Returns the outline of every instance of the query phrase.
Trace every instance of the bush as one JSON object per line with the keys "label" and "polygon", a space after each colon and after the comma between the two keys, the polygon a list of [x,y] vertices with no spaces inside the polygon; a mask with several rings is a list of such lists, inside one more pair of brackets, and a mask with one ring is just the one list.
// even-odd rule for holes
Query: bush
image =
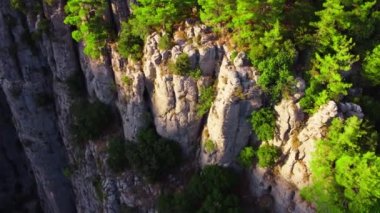
{"label": "bush", "polygon": [[200,173],[193,176],[183,192],[174,194],[162,195],[159,200],[158,207],[159,212],[239,212],[239,199],[233,191],[237,184],[237,176],[228,169],[218,166],[206,166]]}
{"label": "bush", "polygon": [[108,151],[108,156],[107,163],[110,168],[116,173],[121,172],[125,169],[128,163],[128,158],[127,160],[125,151],[126,153],[125,145],[124,141],[120,138],[115,138],[111,140],[110,139],[108,146],[107,153]]}
{"label": "bush", "polygon": [[147,178],[148,181],[157,181],[173,169],[178,166],[181,160],[181,150],[178,144],[174,142],[162,138],[152,129],[148,129],[141,132],[138,137],[138,143],[131,143],[127,144],[126,152],[128,160],[132,168],[134,169],[142,175]]}
{"label": "bush", "polygon": [[26,6],[23,0],[11,0],[10,3],[11,8],[15,9],[16,10],[21,12],[25,12],[26,10]]}
{"label": "bush", "polygon": [[376,86],[380,85],[380,45],[377,45],[371,53],[367,55],[364,61],[363,68],[363,73],[366,79],[368,79],[372,84],[372,85]]}
{"label": "bush", "polygon": [[280,154],[280,152],[278,148],[272,145],[269,145],[265,144],[261,146],[260,146],[257,152],[258,162],[259,166],[264,168],[273,166],[276,162]]}
{"label": "bush", "polygon": [[65,12],[67,15],[64,21],[65,24],[76,26],[76,30],[72,31],[72,38],[78,42],[83,41],[85,45],[84,52],[87,55],[93,58],[99,58],[107,44],[107,40],[110,34],[109,30],[106,23],[104,19],[104,15],[107,10],[108,4],[107,0],[95,0],[91,1],[83,0],[69,0],[65,7]]}
{"label": "bush", "polygon": [[131,57],[133,60],[138,61],[143,57],[143,51],[144,41],[138,36],[133,35],[131,32],[131,25],[125,22],[123,22],[121,27],[121,31],[118,42],[118,50],[121,55],[126,58]]}
{"label": "bush", "polygon": [[271,108],[261,108],[261,109],[257,111],[252,113],[251,121],[252,127],[257,136],[259,140],[263,141],[267,141],[273,139],[275,131],[276,120],[275,122],[276,118]]}
{"label": "bush", "polygon": [[367,123],[355,116],[353,116],[345,120],[338,118],[333,119],[328,131],[326,138],[316,142],[316,147],[311,164],[311,168],[313,184],[302,189],[301,194],[303,198],[310,202],[315,202],[318,212],[324,212],[334,210],[334,212],[372,212],[379,207],[380,199],[379,195],[380,191],[376,185],[380,184],[380,157],[375,154],[378,141],[378,133],[371,128]]}
{"label": "bush", "polygon": [[278,102],[286,93],[291,93],[293,89],[295,83],[294,78],[291,72],[292,66],[294,62],[295,55],[295,51],[291,45],[285,43],[286,50],[282,50],[264,59],[257,63],[257,67],[260,72],[260,76],[258,80],[258,84],[271,98],[271,102],[274,104]]}
{"label": "bush", "polygon": [[175,63],[170,63],[169,65],[169,69],[173,74],[180,75],[184,75],[182,76],[189,74],[189,73],[191,69],[189,58],[189,56],[185,53],[181,53],[176,60]]}
{"label": "bush", "polygon": [[67,79],[65,83],[67,84],[69,90],[69,94],[74,97],[83,97],[86,93],[85,81],[81,72],[80,74],[79,72],[72,75]]}
{"label": "bush", "polygon": [[166,50],[170,49],[173,45],[173,42],[172,44],[171,39],[168,34],[165,34],[161,37],[160,37],[159,41],[158,46],[160,50]]}
{"label": "bush", "polygon": [[212,140],[209,139],[205,141],[204,144],[204,150],[208,153],[213,153],[216,149],[217,148],[216,145]]}
{"label": "bush", "polygon": [[98,139],[102,134],[112,122],[112,112],[108,106],[98,101],[92,103],[82,100],[73,104],[71,110],[73,117],[72,131],[75,138],[78,142],[84,142],[88,140]]}
{"label": "bush", "polygon": [[196,80],[200,79],[202,76],[202,72],[200,68],[196,68],[198,69],[194,69],[190,71],[189,76]]}
{"label": "bush", "polygon": [[238,161],[243,167],[247,167],[247,168],[251,166],[253,162],[253,160],[256,154],[253,148],[251,147],[245,147],[239,154]]}
{"label": "bush", "polygon": [[133,84],[133,79],[126,75],[124,76],[123,76],[121,80],[124,85],[127,86],[132,86]]}
{"label": "bush", "polygon": [[208,86],[210,87],[205,87],[201,88],[200,93],[200,95],[197,107],[197,113],[198,117],[201,117],[207,113],[210,109],[215,98],[216,94],[215,95],[215,90],[213,86]]}

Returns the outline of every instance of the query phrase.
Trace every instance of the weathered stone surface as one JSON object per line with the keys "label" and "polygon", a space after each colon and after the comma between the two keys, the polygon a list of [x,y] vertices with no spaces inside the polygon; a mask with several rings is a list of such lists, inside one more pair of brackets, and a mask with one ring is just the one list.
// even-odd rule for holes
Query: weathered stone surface
{"label": "weathered stone surface", "polygon": [[117,87],[118,98],[116,102],[116,105],[119,110],[121,119],[123,123],[124,137],[128,140],[135,141],[137,136],[138,132],[148,124],[149,115],[147,111],[147,105],[144,99],[145,83],[145,77],[142,71],[140,64],[127,64],[127,61],[120,57],[115,48],[112,48],[112,66],[114,71],[115,79]]}
{"label": "weathered stone surface", "polygon": [[[212,164],[228,164],[234,161],[242,148],[248,143],[251,132],[251,125],[246,121],[254,109],[258,109],[261,105],[260,90],[257,88],[255,78],[256,72],[250,67],[236,67],[230,64],[229,60],[225,57],[222,62],[218,77],[218,83],[215,90],[217,94],[208,116],[206,129],[203,133],[200,160],[201,165]],[[211,153],[207,153],[204,149],[204,144],[207,140],[211,140],[215,145],[215,150]]]}
{"label": "weathered stone surface", "polygon": [[[65,148],[62,144],[58,129],[54,105],[51,101],[52,93],[52,78],[46,58],[42,57],[43,49],[39,48],[39,42],[33,44],[27,43],[23,37],[24,33],[33,32],[35,29],[35,19],[31,16],[27,16],[27,25],[22,25],[23,17],[19,13],[15,13],[10,9],[8,1],[1,1],[0,8],[0,49],[5,50],[0,52],[0,73],[1,79],[0,83],[4,92],[12,114],[15,127],[28,159],[34,172],[39,194],[42,201],[42,208],[47,212],[75,212],[74,196],[72,192],[71,184],[63,174],[63,169],[67,164],[67,159],[65,155]],[[4,20],[5,17],[12,18],[14,22],[12,25]],[[11,48],[14,54],[11,53]]]}
{"label": "weathered stone surface", "polygon": [[24,212],[37,213],[40,209],[39,197],[38,197],[36,185],[32,170],[17,136],[17,133],[11,121],[11,115],[2,90],[0,90],[0,166],[0,212]]}

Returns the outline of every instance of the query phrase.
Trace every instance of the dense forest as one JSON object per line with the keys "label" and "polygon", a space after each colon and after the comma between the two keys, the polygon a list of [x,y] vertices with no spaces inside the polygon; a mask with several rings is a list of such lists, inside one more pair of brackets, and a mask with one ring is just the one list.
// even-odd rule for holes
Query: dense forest
{"label": "dense forest", "polygon": [[[380,117],[380,1],[376,0],[172,0],[139,0],[131,5],[132,12],[126,21],[121,24],[119,33],[105,19],[110,10],[107,0],[68,0],[64,9],[66,14],[64,23],[72,26],[72,39],[85,44],[84,53],[95,61],[107,54],[109,45],[116,45],[118,53],[130,62],[137,63],[143,59],[144,44],[149,35],[158,31],[163,33],[158,45],[161,50],[172,48],[174,31],[188,22],[207,25],[217,36],[220,42],[234,50],[234,55],[243,52],[247,54],[250,63],[261,74],[257,82],[264,95],[263,107],[253,113],[249,119],[254,133],[262,143],[259,147],[247,146],[240,153],[238,160],[242,167],[273,167],[279,156],[278,148],[266,142],[275,138],[276,114],[274,108],[281,100],[294,95],[298,78],[306,82],[305,94],[298,103],[309,118],[322,106],[331,101],[339,102],[344,101],[355,103],[362,107],[365,117],[334,118],[326,129],[326,137],[316,142],[316,149],[313,154],[311,167],[313,184],[301,189],[302,198],[315,205],[318,212],[379,212],[380,206]],[[219,166],[208,166],[193,176],[185,188],[179,192],[165,194],[160,197],[158,207],[160,212],[240,212],[239,198],[234,188],[238,184],[234,172]],[[113,138],[108,149],[110,157],[107,163],[117,173],[130,167],[151,182],[159,181],[164,173],[178,167],[181,161],[180,148],[173,142],[160,137],[150,126],[141,132],[136,142],[124,146],[123,139]],[[81,101],[72,108],[76,122],[73,128],[78,142],[96,138],[103,128],[110,123],[110,114],[101,103],[89,103]],[[181,54],[176,61],[167,62],[173,75],[188,76],[196,79],[202,76],[199,68],[193,69],[186,54]],[[200,118],[209,111],[215,97],[215,88],[211,86],[201,89],[197,114]],[[26,10],[22,0],[11,0],[12,7],[20,11]],[[206,141],[205,150],[214,150],[213,141]],[[132,80],[126,75],[123,80],[127,86]],[[157,141],[153,146],[149,145],[151,141]]]}

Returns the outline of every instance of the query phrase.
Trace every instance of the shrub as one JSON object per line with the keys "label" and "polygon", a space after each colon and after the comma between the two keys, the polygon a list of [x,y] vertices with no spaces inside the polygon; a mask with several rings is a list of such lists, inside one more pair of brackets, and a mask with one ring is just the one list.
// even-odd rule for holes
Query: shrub
{"label": "shrub", "polygon": [[50,105],[54,103],[54,98],[51,94],[42,92],[37,94],[36,94],[35,98],[36,104],[40,107],[45,107]]}
{"label": "shrub", "polygon": [[251,121],[252,127],[257,136],[261,141],[265,141],[273,139],[275,130],[275,124],[276,126],[275,120],[276,118],[271,108],[261,108],[261,109],[257,111],[252,113]]}
{"label": "shrub", "polygon": [[200,173],[193,176],[183,192],[174,194],[162,195],[159,200],[158,207],[159,212],[239,212],[239,199],[233,191],[237,184],[237,176],[232,172],[229,169],[213,165],[215,166],[206,166]]}
{"label": "shrub", "polygon": [[96,176],[94,180],[93,179],[92,183],[95,189],[96,194],[99,200],[102,201],[104,196],[103,189],[101,181],[101,178],[98,176]]}
{"label": "shrub", "polygon": [[363,72],[364,76],[375,86],[376,86],[380,85],[380,45],[377,45],[369,55],[368,53],[364,61]]}
{"label": "shrub", "polygon": [[302,189],[301,193],[302,197],[308,201],[316,203],[317,211],[324,212],[333,210],[335,212],[372,212],[379,207],[380,199],[379,194],[380,192],[376,185],[380,184],[380,158],[375,153],[378,141],[378,133],[369,127],[367,123],[355,116],[353,116],[345,120],[338,118],[333,119],[328,131],[326,138],[316,142],[316,148],[311,163],[311,167],[313,184]]}
{"label": "shrub", "polygon": [[248,167],[247,168],[251,166],[253,162],[253,160],[256,154],[253,148],[251,147],[245,147],[239,154],[238,160],[240,164],[244,167]]}
{"label": "shrub", "polygon": [[21,12],[25,12],[26,10],[26,6],[23,0],[11,0],[10,3],[11,8],[15,9],[16,10]]}
{"label": "shrub", "polygon": [[69,89],[69,94],[74,97],[83,97],[86,93],[86,89],[84,79],[82,73],[78,73],[75,73],[68,78],[65,82],[67,85]]}
{"label": "shrub", "polygon": [[81,100],[72,105],[71,110],[73,117],[72,131],[75,137],[78,142],[84,142],[88,140],[96,139],[101,136],[104,131],[112,121],[112,112],[108,106],[98,101],[91,103]]}
{"label": "shrub", "polygon": [[173,45],[171,41],[171,39],[168,34],[165,34],[161,37],[160,37],[159,41],[158,46],[160,50],[166,50],[170,49]]}
{"label": "shrub", "polygon": [[189,76],[196,80],[200,79],[202,76],[202,72],[200,68],[196,68],[196,69],[191,70],[189,74]]}
{"label": "shrub", "polygon": [[132,86],[133,84],[133,79],[126,75],[124,75],[121,80],[125,86]]}
{"label": "shrub", "polygon": [[126,150],[125,148],[125,144],[123,140],[119,138],[115,138],[109,141],[107,152],[108,150],[108,156],[107,163],[110,168],[116,173],[121,172],[126,168],[128,161],[125,154]]}
{"label": "shrub", "polygon": [[76,30],[73,31],[72,34],[73,39],[77,41],[84,41],[85,46],[84,51],[85,54],[93,58],[99,58],[107,44],[107,40],[110,34],[108,27],[103,18],[108,6],[108,2],[105,0],[95,0],[91,1],[83,0],[69,0],[65,7],[65,12],[67,15],[64,21],[65,24],[76,26]]}
{"label": "shrub", "polygon": [[190,65],[189,56],[185,53],[181,53],[176,60],[175,63],[170,63],[169,66],[169,70],[173,73],[177,75],[187,75],[191,69]]}
{"label": "shrub", "polygon": [[133,169],[134,169],[142,175],[147,178],[148,181],[155,181],[160,179],[172,169],[179,165],[181,158],[181,150],[178,144],[174,142],[162,138],[152,129],[148,129],[141,132],[138,137],[138,143],[131,143],[127,144],[126,152],[128,160]]}
{"label": "shrub", "polygon": [[216,145],[212,140],[209,139],[205,141],[204,144],[204,150],[208,153],[213,153],[216,149],[217,148]]}
{"label": "shrub", "polygon": [[130,57],[132,59],[136,61],[140,61],[143,56],[143,49],[144,41],[138,36],[133,35],[131,32],[131,25],[125,22],[123,22],[121,27],[121,31],[118,42],[118,50],[121,55],[126,58]]}
{"label": "shrub", "polygon": [[278,157],[279,157],[280,153],[278,148],[272,145],[269,145],[265,144],[261,146],[260,146],[257,152],[258,162],[259,166],[264,168],[273,166],[276,162]]}
{"label": "shrub", "polygon": [[216,95],[213,86],[208,86],[210,87],[205,87],[201,88],[200,93],[200,95],[197,107],[197,113],[198,117],[201,117],[207,113],[211,107]]}

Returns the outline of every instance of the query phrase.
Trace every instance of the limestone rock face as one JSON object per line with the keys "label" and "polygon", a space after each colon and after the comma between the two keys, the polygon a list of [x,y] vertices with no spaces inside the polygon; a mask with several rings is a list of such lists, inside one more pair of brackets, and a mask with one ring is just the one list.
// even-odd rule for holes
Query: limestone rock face
{"label": "limestone rock face", "polygon": [[[249,142],[256,141],[249,122],[250,115],[262,105],[262,93],[256,84],[259,74],[249,63],[245,54],[240,52],[232,61],[233,50],[214,34],[210,28],[188,21],[176,29],[172,38],[173,46],[164,50],[158,47],[159,40],[166,33],[158,32],[149,35],[145,43],[143,60],[137,63],[122,57],[117,53],[117,44],[110,42],[99,60],[90,58],[83,54],[84,43],[75,44],[72,39],[70,27],[63,23],[65,1],[55,1],[51,4],[35,0],[31,0],[26,4],[43,3],[41,11],[16,12],[9,7],[9,0],[1,0],[0,5],[0,87],[9,108],[13,123],[36,181],[36,186],[42,209],[46,212],[68,212],[115,213],[127,208],[144,212],[155,212],[155,202],[165,187],[181,188],[183,182],[173,176],[169,177],[168,183],[147,184],[137,172],[128,169],[119,174],[112,172],[107,163],[108,155],[107,150],[110,137],[122,135],[127,141],[136,142],[137,134],[153,121],[157,131],[161,136],[176,141],[181,145],[185,155],[198,164],[180,168],[180,172],[211,164],[235,165],[237,155]],[[301,111],[298,101],[304,94],[305,82],[297,77],[295,93],[290,99],[285,99],[275,107],[277,114],[276,138],[267,142],[281,148],[282,156],[274,169],[251,168],[249,178],[253,194],[259,198],[273,201],[274,212],[314,212],[313,208],[301,199],[298,190],[310,183],[310,166],[311,154],[315,148],[315,142],[323,137],[330,122],[334,117],[363,116],[359,106],[351,103],[339,103],[329,102],[309,118]],[[81,144],[77,144],[71,131],[72,125],[71,105],[80,99],[70,92],[69,79],[84,74],[84,83],[89,101],[98,100],[109,105],[119,117],[120,125],[115,124],[107,134],[96,140],[85,141]],[[130,3],[136,0],[109,0],[110,9],[104,17],[119,32],[122,21],[126,21],[130,13]],[[198,115],[201,92],[204,87],[214,87],[215,95],[211,108],[205,115]],[[190,72],[182,75],[175,74],[172,66],[182,52],[189,56]],[[0,158],[9,161],[8,154],[17,145],[13,144],[5,149],[0,150]],[[39,32],[38,27],[46,19],[49,24],[49,32]],[[195,70],[200,71],[201,76],[194,76]],[[33,189],[32,185],[24,184],[26,189]],[[34,37],[33,42],[25,37]]]}
{"label": "limestone rock face", "polygon": [[[328,126],[332,119],[339,116],[338,108],[336,103],[331,101],[323,106],[302,125],[305,121],[304,116],[297,102],[297,97],[289,100],[283,100],[280,104],[275,107],[278,116],[276,121],[277,126],[275,139],[267,142],[280,148],[283,153],[275,169],[279,174],[275,174],[270,170],[259,168],[254,168],[251,175],[252,187],[258,189],[253,192],[259,197],[269,194],[274,198],[275,208],[276,212],[314,212],[313,207],[301,199],[299,195],[299,190],[311,183],[311,176],[310,165],[311,155],[314,151],[316,141],[324,137]],[[355,108],[355,112],[359,113],[361,110]]]}
{"label": "limestone rock face", "polygon": [[[49,72],[47,59],[43,57],[43,50],[38,42],[33,44],[27,43],[23,36],[25,32],[32,32],[36,30],[34,24],[36,20],[29,16],[24,17],[10,9],[8,1],[1,1],[0,6],[0,49],[2,49],[0,57],[0,83],[1,87],[4,92],[12,114],[14,124],[36,179],[39,194],[42,201],[42,208],[47,212],[75,212],[74,197],[70,183],[66,177],[62,174],[63,169],[67,164],[66,151],[59,134],[54,105],[51,101],[53,94],[52,76]],[[21,23],[26,19],[27,25]],[[14,21],[10,24],[9,19]]]}
{"label": "limestone rock face", "polygon": [[[37,212],[40,208],[40,204],[35,181],[32,170],[17,136],[17,133],[12,123],[8,106],[5,99],[4,95],[0,89],[0,142],[0,190],[0,212],[13,212],[17,211],[22,212]],[[26,199],[19,199],[24,198]]]}
{"label": "limestone rock face", "polygon": [[89,96],[98,99],[104,103],[109,104],[114,100],[116,91],[115,84],[113,77],[113,71],[109,63],[109,60],[107,56],[103,56],[99,59],[92,59],[87,56],[83,53],[83,43],[80,43],[79,49],[80,57],[80,63],[86,79],[86,84]]}
{"label": "limestone rock face", "polygon": [[147,126],[149,119],[149,115],[146,102],[144,99],[145,83],[145,77],[140,64],[133,64],[129,65],[117,52],[114,47],[112,50],[112,66],[114,71],[115,79],[117,87],[118,99],[117,97],[116,105],[119,110],[121,119],[123,124],[124,136],[127,140],[134,141],[139,131],[140,130]]}
{"label": "limestone rock face", "polygon": [[[194,149],[196,141],[198,140],[201,129],[201,119],[197,114],[197,105],[200,87],[205,86],[210,79],[208,76],[212,76],[215,71],[219,48],[215,45],[210,43],[209,51],[204,52],[196,47],[197,45],[192,37],[187,37],[187,42],[181,42],[177,41],[177,44],[169,50],[159,50],[158,44],[161,34],[155,33],[148,37],[144,51],[143,69],[146,79],[146,83],[151,103],[151,107],[156,128],[158,133],[164,137],[174,140],[180,143],[185,153],[189,153]],[[188,76],[183,76],[175,75],[168,64],[173,63],[181,53],[185,53],[189,56],[191,68],[200,67],[203,76],[198,80]],[[189,26],[185,31],[191,31],[195,37],[204,35],[204,31],[200,30],[196,27]]]}
{"label": "limestone rock face", "polygon": [[[212,164],[228,164],[234,161],[242,148],[247,145],[251,132],[251,128],[248,119],[254,109],[258,109],[261,105],[260,90],[256,87],[257,72],[251,67],[242,65],[241,63],[232,64],[226,55],[222,61],[218,77],[218,83],[216,88],[217,94],[208,116],[207,123],[202,135],[202,141],[200,159],[201,165]],[[205,149],[205,142],[214,144],[213,150],[209,150]],[[234,60],[237,62],[240,60]]]}

